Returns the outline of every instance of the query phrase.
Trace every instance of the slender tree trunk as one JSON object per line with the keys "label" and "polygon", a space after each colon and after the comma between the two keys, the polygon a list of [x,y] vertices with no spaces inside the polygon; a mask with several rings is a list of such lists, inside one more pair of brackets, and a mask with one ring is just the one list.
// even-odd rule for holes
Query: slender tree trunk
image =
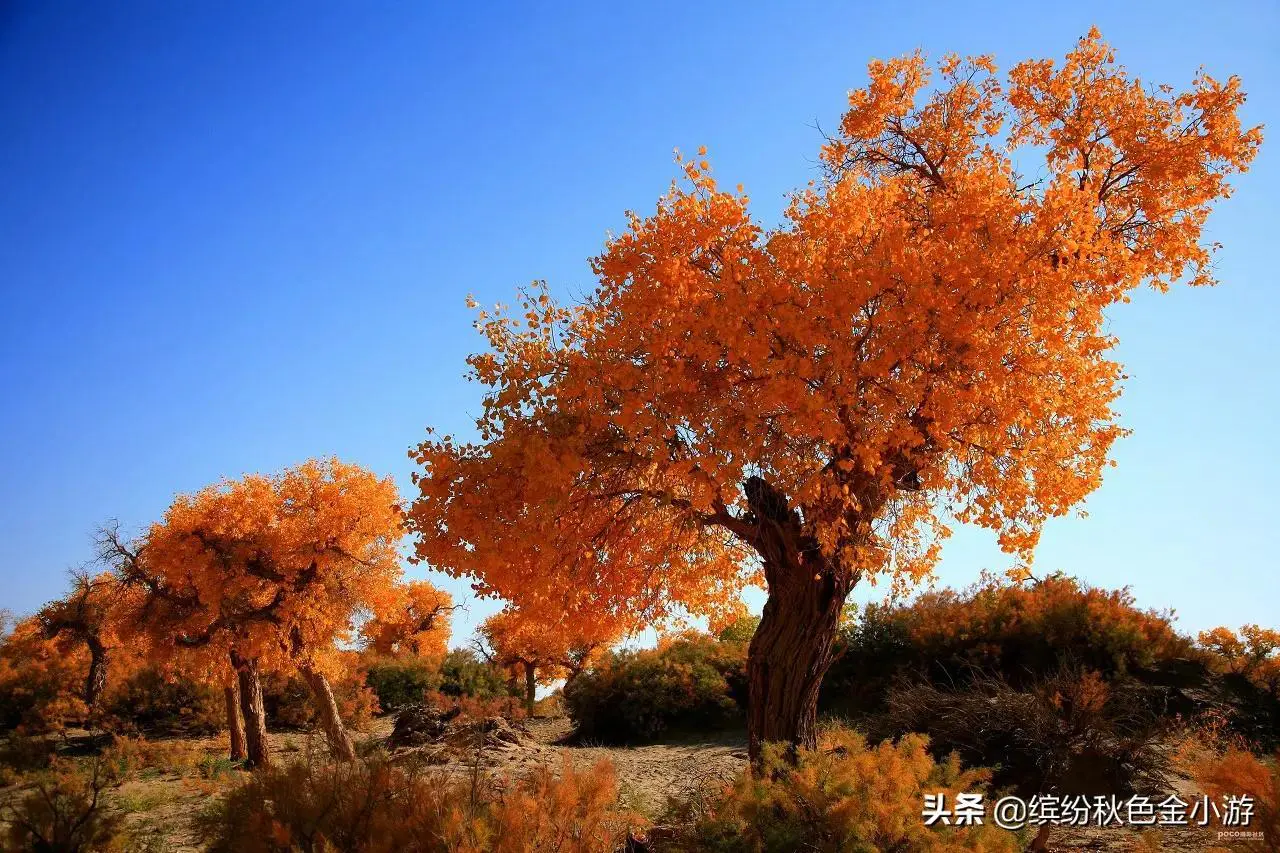
{"label": "slender tree trunk", "polygon": [[529,715],[533,715],[536,698],[536,668],[534,664],[530,663],[525,663],[525,683],[524,687],[526,711]]}
{"label": "slender tree trunk", "polygon": [[245,742],[247,757],[245,763],[246,768],[264,768],[270,765],[269,745],[267,739],[265,712],[262,689],[255,661],[243,659],[233,653],[232,661],[236,668],[238,681],[240,704],[245,726]]}
{"label": "slender tree trunk", "polygon": [[300,667],[300,671],[312,690],[319,719],[327,738],[332,756],[339,761],[354,761],[356,756],[353,744],[340,717],[337,705],[327,679],[322,672],[309,667]]}
{"label": "slender tree trunk", "polygon": [[234,684],[224,687],[224,692],[230,743],[230,760],[235,761],[243,761],[247,758],[245,727],[240,705],[240,699],[238,687]]}
{"label": "slender tree trunk", "polygon": [[95,711],[106,688],[108,668],[108,651],[103,644],[94,637],[90,636],[86,641],[90,652],[90,664],[84,691],[86,705],[91,712]]}

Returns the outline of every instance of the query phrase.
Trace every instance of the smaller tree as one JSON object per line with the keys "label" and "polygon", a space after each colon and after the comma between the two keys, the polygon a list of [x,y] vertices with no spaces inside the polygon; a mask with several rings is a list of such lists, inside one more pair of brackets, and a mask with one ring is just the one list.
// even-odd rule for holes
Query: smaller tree
{"label": "smaller tree", "polygon": [[395,483],[356,466],[330,460],[310,461],[274,476],[253,475],[211,486],[195,494],[180,496],[136,546],[125,547],[115,535],[105,536],[106,551],[125,582],[147,592],[137,621],[159,646],[193,656],[213,673],[225,659],[236,673],[250,765],[267,764],[263,699],[259,672],[297,670],[313,691],[319,719],[335,758],[353,760],[355,751],[340,717],[329,679],[338,670],[337,645],[351,640],[353,620],[362,613],[387,611],[401,572],[396,547],[403,530]]}
{"label": "smaller tree", "polygon": [[523,678],[523,693],[526,709],[532,713],[538,685],[549,685],[561,679],[571,682],[623,635],[623,629],[619,622],[600,619],[593,621],[571,618],[568,614],[560,621],[555,623],[538,619],[519,609],[509,607],[488,618],[479,628],[477,641],[481,652],[488,660]]}
{"label": "smaller tree", "polygon": [[83,644],[90,656],[82,697],[90,713],[95,712],[106,689],[111,652],[119,645],[115,624],[120,611],[127,606],[128,592],[116,577],[106,572],[94,576],[79,571],[72,576],[72,590],[66,597],[49,603],[38,612],[37,618],[45,636],[65,649],[71,644]]}
{"label": "smaller tree", "polygon": [[375,615],[361,626],[360,635],[364,647],[380,655],[394,656],[406,654],[439,660],[447,653],[451,632],[450,615],[456,608],[449,594],[425,580],[418,580],[398,586],[390,607],[385,613]]}
{"label": "smaller tree", "polygon": [[1255,624],[1242,626],[1239,634],[1226,627],[1219,627],[1199,633],[1198,642],[1219,659],[1226,670],[1243,676],[1252,682],[1274,693],[1280,692],[1280,631],[1265,629]]}
{"label": "smaller tree", "polygon": [[83,675],[88,665],[88,652],[79,644],[61,649],[58,642],[48,638],[39,620],[33,616],[18,621],[0,643],[0,730],[20,727],[31,733],[62,729],[68,721],[82,719],[86,711],[82,697]]}

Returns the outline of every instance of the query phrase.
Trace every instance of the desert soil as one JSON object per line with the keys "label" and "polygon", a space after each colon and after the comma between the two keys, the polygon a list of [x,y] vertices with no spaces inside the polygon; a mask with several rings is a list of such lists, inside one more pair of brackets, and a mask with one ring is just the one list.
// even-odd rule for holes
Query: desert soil
{"label": "desert soil", "polygon": [[[502,773],[527,771],[542,764],[558,767],[566,756],[576,768],[586,769],[604,758],[614,763],[624,804],[651,816],[660,815],[669,798],[683,798],[709,787],[721,786],[733,779],[747,764],[745,734],[731,733],[699,738],[671,739],[665,743],[625,748],[572,744],[568,739],[571,729],[565,718],[534,718],[523,723],[527,736],[514,743],[486,749],[481,761],[485,767]],[[108,804],[125,812],[133,851],[195,853],[202,849],[195,827],[195,818],[222,792],[238,783],[245,774],[236,770],[211,781],[192,775],[152,770],[108,793]],[[1126,828],[1066,828],[1055,829],[1049,848],[1056,851],[1201,851],[1234,849],[1231,844],[1215,841],[1215,832],[1194,829],[1164,830],[1144,841],[1140,832]],[[274,757],[284,761],[309,749],[323,750],[323,744],[313,734],[274,732],[269,737]],[[225,736],[180,740],[214,758],[225,754]],[[384,741],[392,730],[393,718],[381,718],[368,733],[357,735],[360,740]],[[1176,792],[1186,800],[1197,793],[1187,780],[1179,780]],[[0,790],[0,803],[21,793],[12,788]],[[463,773],[466,766],[459,761],[454,768]]]}

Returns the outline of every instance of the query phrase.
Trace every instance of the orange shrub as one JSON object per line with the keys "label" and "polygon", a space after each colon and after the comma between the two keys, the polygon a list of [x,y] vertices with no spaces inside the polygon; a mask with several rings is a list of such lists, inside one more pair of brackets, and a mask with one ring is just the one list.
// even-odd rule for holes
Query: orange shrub
{"label": "orange shrub", "polygon": [[357,853],[398,853],[409,850],[433,853],[532,853],[549,849],[572,853],[615,853],[639,818],[618,805],[616,781],[608,764],[578,773],[566,762],[558,777],[543,768],[527,778],[497,780],[477,775],[471,778],[375,758],[349,763],[325,764],[302,762],[261,770],[200,820],[211,850],[244,853],[335,849]]}
{"label": "orange shrub", "polygon": [[896,743],[885,741],[872,748],[858,732],[834,726],[823,733],[818,750],[800,750],[795,766],[789,763],[782,745],[771,744],[765,748],[762,771],[757,775],[746,772],[717,799],[693,806],[693,815],[674,814],[674,820],[693,818],[692,826],[679,840],[673,850],[727,853],[790,853],[797,850],[829,852],[861,850],[958,851],[1016,851],[1021,849],[1016,836],[991,826],[925,825],[921,815],[925,794],[945,793],[947,804],[955,803],[955,794],[983,792],[990,775],[984,770],[963,770],[955,756],[940,764],[930,757],[925,736],[909,734]]}
{"label": "orange shrub", "polygon": [[902,673],[918,673],[949,683],[978,668],[999,674],[1014,684],[1047,676],[1066,664],[1088,668],[1108,677],[1193,652],[1193,644],[1172,627],[1172,614],[1139,609],[1129,591],[1092,588],[1064,575],[1053,575],[1033,584],[1009,583],[990,576],[962,592],[948,589],[928,591],[909,604],[869,604],[844,633],[842,654],[830,672],[825,689],[828,704],[875,705],[883,695],[888,681]]}
{"label": "orange shrub", "polygon": [[1197,762],[1192,768],[1193,777],[1203,792],[1218,803],[1227,796],[1250,796],[1255,808],[1248,826],[1228,828],[1263,833],[1263,839],[1232,839],[1236,849],[1273,853],[1280,850],[1280,764],[1280,755],[1266,762],[1246,750],[1229,748],[1223,752]]}

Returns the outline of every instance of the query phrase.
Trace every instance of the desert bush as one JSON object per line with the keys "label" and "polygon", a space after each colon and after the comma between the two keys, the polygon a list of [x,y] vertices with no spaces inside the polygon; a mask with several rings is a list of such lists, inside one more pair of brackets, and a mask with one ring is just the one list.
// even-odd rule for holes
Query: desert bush
{"label": "desert bush", "polygon": [[[300,676],[275,673],[263,677],[264,706],[269,723],[275,727],[305,731],[311,730],[317,723],[313,691]],[[342,720],[345,725],[357,731],[366,731],[380,709],[377,696],[367,685],[363,673],[354,669],[333,680],[330,685]]]}
{"label": "desert bush", "polygon": [[147,769],[178,773],[194,770],[206,756],[203,750],[188,741],[154,740],[137,737],[118,736],[102,752],[99,759],[115,778],[125,779]]}
{"label": "desert bush", "polygon": [[26,779],[30,788],[16,803],[8,803],[0,814],[7,826],[5,850],[43,853],[96,853],[123,850],[122,816],[103,808],[103,791],[120,783],[120,779],[104,761],[94,760],[86,771],[65,759],[55,759],[47,770],[35,773]]}
{"label": "desert bush", "polygon": [[1096,672],[1065,669],[1030,685],[1014,687],[997,675],[975,677],[962,686],[944,689],[928,684],[902,685],[890,691],[885,714],[867,720],[873,736],[897,736],[910,731],[927,734],[936,755],[954,752],[967,763],[996,766],[994,782],[998,787],[1010,786],[1023,796],[1050,791],[1074,795],[1150,793],[1167,789],[1170,759],[1161,742],[1169,723],[1150,710],[1140,687],[1130,682],[1106,682]]}
{"label": "desert bush", "polygon": [[437,660],[413,656],[392,657],[384,656],[371,659],[367,664],[366,684],[374,693],[383,712],[394,712],[406,707],[421,703],[427,691],[438,689],[441,685],[441,677]]}
{"label": "desert bush", "polygon": [[486,776],[454,776],[411,763],[393,764],[378,756],[352,763],[328,764],[304,761],[260,771],[199,820],[212,851],[348,851],[352,853],[481,853],[520,853],[555,849],[569,853],[614,853],[638,818],[618,805],[616,779],[607,763],[580,773],[566,762],[558,776],[543,767],[529,777],[506,780],[503,785]]}
{"label": "desert bush", "polygon": [[732,725],[742,720],[746,701],[746,646],[737,642],[720,642],[711,636],[689,633],[666,639],[655,649],[614,653],[594,669],[584,673],[564,688],[564,702],[580,737],[610,743],[628,743],[648,740],[670,731],[714,729]]}
{"label": "desert bush", "polygon": [[1234,849],[1272,853],[1280,850],[1280,755],[1264,761],[1244,749],[1229,748],[1220,753],[1215,753],[1195,763],[1191,769],[1192,777],[1203,792],[1219,803],[1225,796],[1250,796],[1255,810],[1248,826],[1237,828],[1264,833],[1262,839],[1233,839]]}
{"label": "desert bush", "polygon": [[0,642],[0,732],[20,728],[29,735],[58,731],[69,724],[83,719],[87,712],[81,694],[88,667],[87,656],[81,648],[61,649],[57,643],[46,638],[37,620],[29,618],[18,622]]}
{"label": "desert bush", "polygon": [[509,720],[521,720],[528,716],[527,710],[520,698],[510,695],[491,697],[463,696],[453,696],[437,691],[429,691],[423,697],[422,704],[440,711],[456,712],[456,716],[472,720],[500,717]]}
{"label": "desert bush", "polygon": [[990,776],[985,770],[964,770],[955,755],[939,763],[930,756],[925,737],[915,734],[871,747],[860,733],[841,727],[829,727],[823,731],[817,750],[799,750],[795,764],[790,763],[783,745],[767,745],[759,773],[746,772],[720,795],[676,808],[667,820],[684,827],[670,849],[682,853],[713,851],[717,853],[791,853],[799,850],[841,853],[860,851],[1019,851],[1018,837],[991,826],[926,826],[920,815],[925,794],[945,793],[948,803],[954,803],[956,793],[982,793]]}
{"label": "desert bush", "polygon": [[439,691],[450,696],[468,696],[480,698],[493,698],[518,694],[519,690],[510,686],[508,674],[498,667],[484,660],[473,649],[459,648],[448,652],[441,663]]}
{"label": "desert bush", "polygon": [[145,667],[131,673],[120,683],[109,688],[105,701],[105,709],[111,718],[127,730],[166,735],[204,735],[217,733],[225,728],[225,704],[221,688],[180,676],[168,675],[154,667]]}
{"label": "desert bush", "polygon": [[906,674],[919,681],[946,684],[961,682],[976,672],[993,673],[1015,685],[1042,680],[1067,665],[1091,669],[1109,679],[1164,660],[1193,654],[1195,644],[1172,628],[1171,614],[1139,609],[1129,591],[1091,588],[1063,575],[1053,575],[1033,584],[1010,584],[990,576],[964,591],[930,590],[908,604],[869,604],[845,630],[823,689],[823,706],[853,713],[876,709],[893,681]]}

